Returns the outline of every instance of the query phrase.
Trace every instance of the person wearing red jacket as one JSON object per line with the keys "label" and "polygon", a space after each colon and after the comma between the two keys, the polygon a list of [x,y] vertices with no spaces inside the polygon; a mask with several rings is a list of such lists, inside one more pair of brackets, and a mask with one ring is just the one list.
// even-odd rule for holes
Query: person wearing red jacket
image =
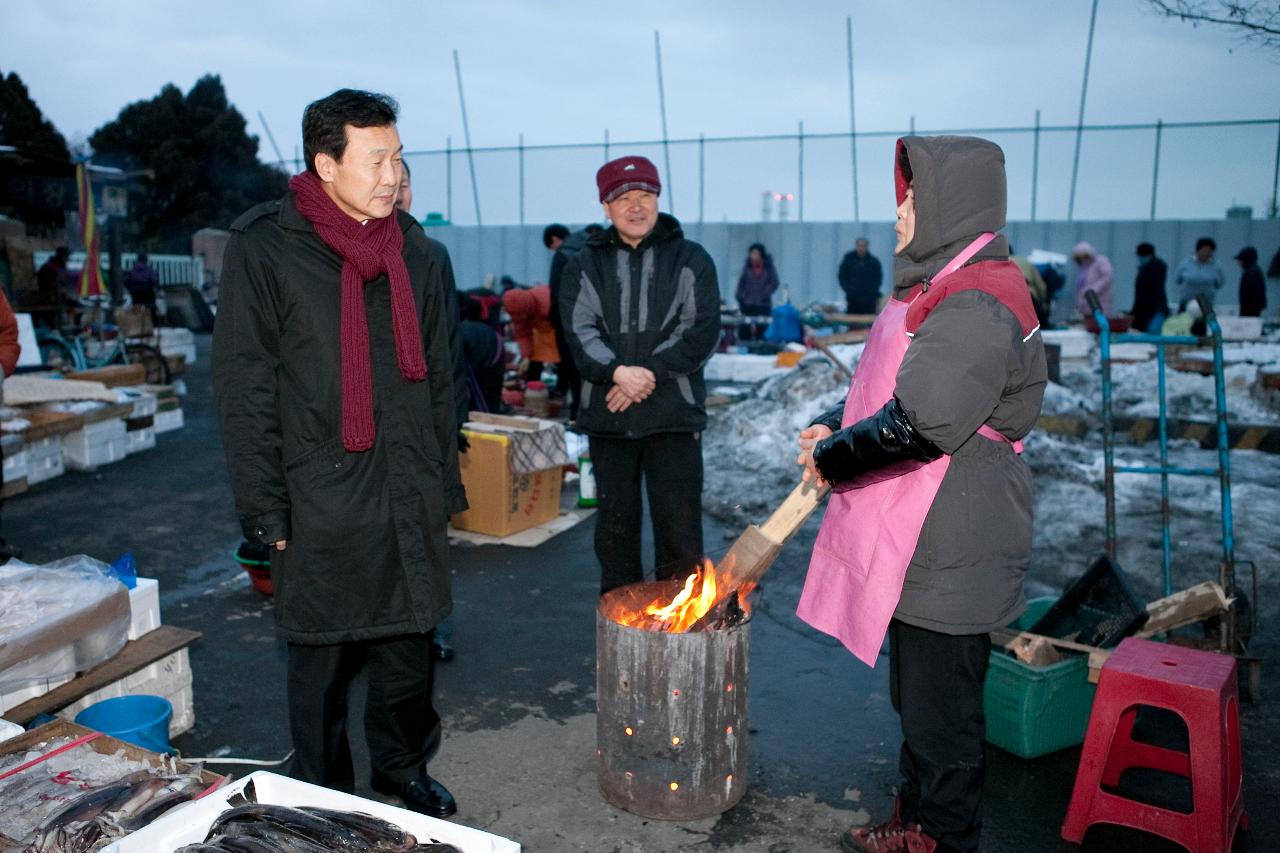
{"label": "person wearing red jacket", "polygon": [[[16,316],[5,294],[0,290],[0,368],[5,379],[14,373],[21,351]],[[21,550],[8,544],[4,538],[0,535],[0,564],[12,558],[21,557]],[[3,489],[3,473],[0,467],[0,493]],[[3,403],[3,387],[0,385],[0,403]],[[3,499],[0,495],[0,509],[3,505]]]}

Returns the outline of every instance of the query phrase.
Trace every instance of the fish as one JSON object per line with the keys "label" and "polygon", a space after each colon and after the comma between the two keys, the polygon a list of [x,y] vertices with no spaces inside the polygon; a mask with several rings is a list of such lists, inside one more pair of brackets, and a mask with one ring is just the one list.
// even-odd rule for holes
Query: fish
{"label": "fish", "polygon": [[131,833],[148,825],[175,807],[191,800],[194,794],[193,790],[179,790],[159,793],[134,814],[118,820],[118,826],[123,833]]}
{"label": "fish", "polygon": [[228,849],[243,850],[252,849],[254,845],[263,845],[274,853],[325,853],[329,851],[349,849],[324,842],[318,842],[299,834],[293,829],[268,820],[258,820],[232,823],[223,832],[217,842]]}
{"label": "fish", "polygon": [[466,853],[462,849],[448,843],[440,842],[431,842],[433,843],[420,844],[413,849],[412,853]]}
{"label": "fish", "polygon": [[390,853],[411,853],[418,844],[416,837],[395,824],[377,817],[361,812],[352,812],[313,807],[300,807],[303,811],[345,826],[359,834],[372,845],[374,850]]}
{"label": "fish", "polygon": [[132,782],[116,782],[89,790],[77,797],[47,818],[36,830],[29,848],[32,853],[63,853],[74,848],[68,846],[68,841],[83,831],[87,823],[96,823],[95,819],[123,795],[127,795],[132,789]]}
{"label": "fish", "polygon": [[304,838],[336,851],[372,851],[373,847],[358,833],[346,826],[308,813],[299,809],[276,805],[255,803],[239,806],[223,812],[215,821],[210,830],[210,835],[217,833],[234,834],[227,831],[232,825],[266,820],[279,825]]}

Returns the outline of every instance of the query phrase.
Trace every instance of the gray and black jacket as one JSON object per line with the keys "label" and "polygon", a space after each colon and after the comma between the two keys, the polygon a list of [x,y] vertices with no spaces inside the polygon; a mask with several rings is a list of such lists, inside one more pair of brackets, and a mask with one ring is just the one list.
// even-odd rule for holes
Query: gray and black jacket
{"label": "gray and black jacket", "polygon": [[[622,241],[613,227],[590,237],[585,248],[569,259],[561,279],[560,308],[572,357],[583,377],[582,402],[577,426],[591,436],[635,439],[662,432],[699,432],[706,426],[704,368],[719,340],[719,290],[715,266],[702,246],[685,238],[677,219],[661,213],[654,231],[634,249]],[[658,382],[652,396],[620,413],[609,413],[605,402],[615,368],[623,365],[645,367],[653,372]]]}

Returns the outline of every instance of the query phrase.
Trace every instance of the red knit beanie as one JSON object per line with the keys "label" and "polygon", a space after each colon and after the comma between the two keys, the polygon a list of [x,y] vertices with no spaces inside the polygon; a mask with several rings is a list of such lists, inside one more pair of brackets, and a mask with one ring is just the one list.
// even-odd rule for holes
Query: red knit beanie
{"label": "red knit beanie", "polygon": [[644,190],[656,194],[660,194],[661,184],[656,166],[649,159],[639,156],[627,156],[610,161],[600,168],[596,177],[601,203],[608,203],[624,193],[636,189]]}

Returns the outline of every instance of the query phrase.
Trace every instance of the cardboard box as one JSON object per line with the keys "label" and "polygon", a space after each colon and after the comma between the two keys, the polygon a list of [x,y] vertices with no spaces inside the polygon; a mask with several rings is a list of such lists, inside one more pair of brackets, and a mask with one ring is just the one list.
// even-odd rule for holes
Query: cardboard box
{"label": "cardboard box", "polygon": [[146,369],[144,365],[138,364],[108,365],[103,367],[67,374],[69,379],[101,382],[109,388],[140,385],[146,383]]}
{"label": "cardboard box", "polygon": [[544,523],[558,516],[564,464],[568,462],[562,426],[555,422],[530,418],[474,414],[462,430],[471,445],[468,452],[459,456],[462,478],[470,508],[452,517],[454,528],[503,537]]}

